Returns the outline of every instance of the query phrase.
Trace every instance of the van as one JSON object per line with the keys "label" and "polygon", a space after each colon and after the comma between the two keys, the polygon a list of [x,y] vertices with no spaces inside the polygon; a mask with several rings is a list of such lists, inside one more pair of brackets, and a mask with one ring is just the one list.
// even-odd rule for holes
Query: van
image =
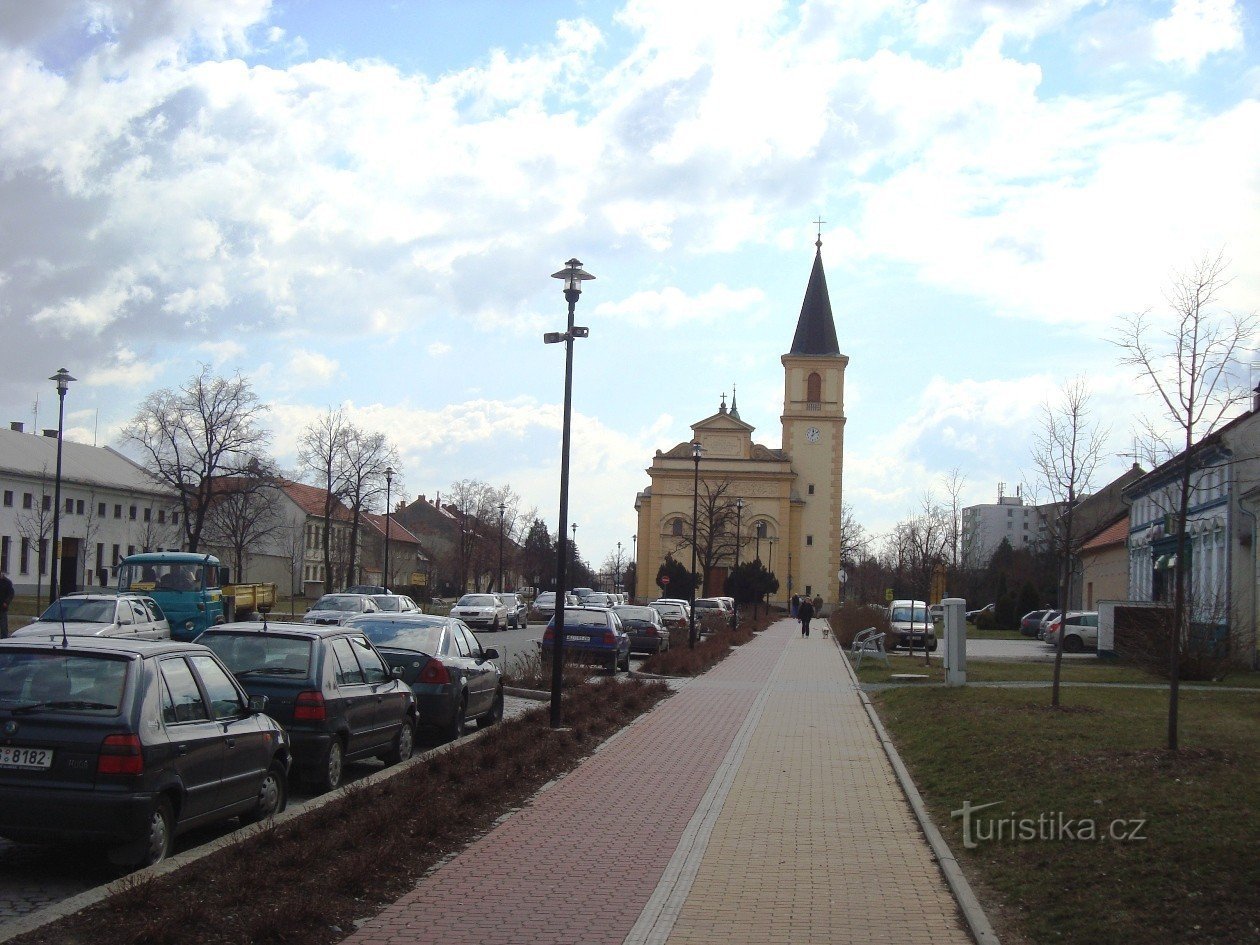
{"label": "van", "polygon": [[932,653],[938,648],[934,625],[929,614],[925,600],[906,600],[893,600],[888,607],[891,632],[897,636],[895,647],[921,649],[925,648]]}

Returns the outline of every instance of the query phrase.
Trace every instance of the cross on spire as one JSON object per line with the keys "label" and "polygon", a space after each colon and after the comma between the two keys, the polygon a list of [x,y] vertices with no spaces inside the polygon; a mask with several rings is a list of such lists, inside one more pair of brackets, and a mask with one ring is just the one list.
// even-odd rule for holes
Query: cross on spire
{"label": "cross on spire", "polygon": [[823,220],[820,215],[815,221],[817,228],[817,232],[816,247],[821,248],[821,228],[827,221]]}

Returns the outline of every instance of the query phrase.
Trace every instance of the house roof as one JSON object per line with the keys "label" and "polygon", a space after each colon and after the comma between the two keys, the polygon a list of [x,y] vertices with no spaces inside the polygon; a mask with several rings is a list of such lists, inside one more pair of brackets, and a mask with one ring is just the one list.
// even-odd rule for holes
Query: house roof
{"label": "house roof", "polygon": [[821,238],[816,243],[816,255],[810,275],[791,348],[789,353],[793,355],[836,355],[840,353],[826,281],[821,258]]}
{"label": "house roof", "polygon": [[1098,531],[1081,546],[1081,552],[1094,551],[1114,546],[1127,544],[1129,520],[1127,514],[1116,519],[1110,524]]}
{"label": "house roof", "polygon": [[[1130,499],[1142,496],[1161,485],[1180,471],[1185,454],[1183,450],[1129,485],[1124,491],[1124,495]],[[1251,410],[1235,418],[1196,442],[1196,449],[1203,450],[1214,446],[1225,447],[1224,436],[1238,427],[1260,416],[1260,411]]]}
{"label": "house roof", "polygon": [[[139,492],[170,497],[171,493],[164,488],[139,465],[110,446],[97,447],[62,438],[62,481]],[[55,476],[57,437],[20,432],[9,429],[0,429],[0,471],[52,481]]]}
{"label": "house roof", "polygon": [[[281,479],[276,481],[284,493],[309,515],[321,518],[325,517],[325,504],[326,490],[304,483]],[[339,499],[333,509],[332,519],[339,521],[350,521],[352,517],[350,511]]]}
{"label": "house roof", "polygon": [[[420,540],[404,525],[398,519],[396,515],[390,516],[389,533],[391,542],[420,545]],[[364,512],[362,520],[382,536],[386,535],[386,517],[382,514]]]}

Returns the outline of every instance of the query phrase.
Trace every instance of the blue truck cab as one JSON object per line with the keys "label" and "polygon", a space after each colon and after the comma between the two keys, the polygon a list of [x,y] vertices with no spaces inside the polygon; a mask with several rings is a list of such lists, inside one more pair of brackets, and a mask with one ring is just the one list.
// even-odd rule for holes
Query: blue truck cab
{"label": "blue truck cab", "polygon": [[222,582],[224,577],[218,558],[207,554],[180,552],[153,552],[130,555],[122,559],[118,568],[118,591],[142,593],[155,599],[166,614],[174,640],[190,641],[210,627],[225,622]]}

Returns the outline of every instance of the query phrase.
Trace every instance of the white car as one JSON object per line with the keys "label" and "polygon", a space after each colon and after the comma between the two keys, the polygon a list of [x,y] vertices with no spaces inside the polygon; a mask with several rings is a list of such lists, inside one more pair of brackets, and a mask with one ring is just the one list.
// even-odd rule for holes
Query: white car
{"label": "white car", "polygon": [[47,608],[37,621],[14,631],[11,637],[61,637],[63,630],[69,636],[93,636],[150,640],[170,639],[171,633],[168,621],[160,607],[152,598],[134,594],[90,593],[75,593],[63,596]]}
{"label": "white car", "polygon": [[508,621],[508,609],[496,594],[488,593],[473,593],[462,596],[451,609],[449,616],[462,620],[468,627],[498,631],[506,629]]}
{"label": "white car", "polygon": [[421,609],[412,598],[405,595],[386,593],[384,594],[371,594],[372,599],[382,612],[399,613],[422,613]]}
{"label": "white car", "polygon": [[1096,650],[1098,641],[1098,611],[1074,612],[1067,613],[1066,628],[1061,618],[1054,618],[1048,625],[1045,636],[1045,643],[1057,647],[1059,633],[1062,628],[1064,633],[1063,646],[1064,652],[1079,653],[1087,649]]}
{"label": "white car", "polygon": [[318,599],[303,617],[303,623],[318,625],[342,625],[350,618],[361,614],[379,612],[381,608],[376,603],[371,596],[364,594],[338,593],[340,594],[327,594]]}

